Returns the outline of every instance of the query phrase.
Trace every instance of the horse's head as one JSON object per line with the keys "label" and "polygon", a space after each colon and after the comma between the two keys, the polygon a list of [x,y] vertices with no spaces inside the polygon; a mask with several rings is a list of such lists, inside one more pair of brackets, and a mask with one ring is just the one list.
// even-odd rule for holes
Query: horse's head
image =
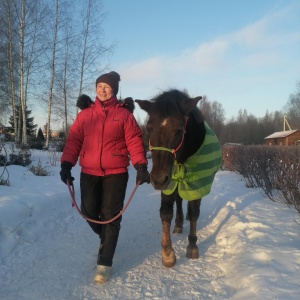
{"label": "horse's head", "polygon": [[166,189],[172,177],[172,170],[175,159],[179,161],[184,149],[184,140],[188,115],[196,106],[201,97],[191,98],[186,94],[177,90],[172,90],[163,93],[150,101],[148,100],[134,100],[139,104],[140,108],[146,111],[149,117],[146,127],[149,135],[149,148],[152,152],[152,169],[150,173],[150,179],[152,184],[155,189],[160,190]]}

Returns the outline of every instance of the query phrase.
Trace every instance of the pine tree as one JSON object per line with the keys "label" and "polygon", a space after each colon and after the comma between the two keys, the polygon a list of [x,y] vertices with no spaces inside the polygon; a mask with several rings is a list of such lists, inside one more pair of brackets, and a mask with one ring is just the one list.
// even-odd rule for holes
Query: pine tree
{"label": "pine tree", "polygon": [[[28,136],[30,136],[34,137],[36,133],[36,130],[37,124],[34,124],[34,117],[30,117],[31,113],[32,113],[30,109],[29,111],[26,106],[25,112],[26,116],[26,131]],[[18,123],[19,115],[23,115],[21,114],[19,114],[19,110],[20,106],[16,106],[16,120]],[[10,116],[9,121],[9,122],[13,129],[14,127],[14,121],[13,116]],[[20,127],[22,131],[23,126],[22,128],[23,122],[21,117],[21,122]]]}
{"label": "pine tree", "polygon": [[44,135],[41,128],[39,128],[37,136],[38,139],[44,141],[45,139]]}

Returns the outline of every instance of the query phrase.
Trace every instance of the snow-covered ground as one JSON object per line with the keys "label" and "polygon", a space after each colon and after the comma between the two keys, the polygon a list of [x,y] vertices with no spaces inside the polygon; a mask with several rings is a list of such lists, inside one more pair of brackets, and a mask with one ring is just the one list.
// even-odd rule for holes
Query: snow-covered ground
{"label": "snow-covered ground", "polygon": [[[99,241],[87,224],[72,206],[68,189],[60,180],[59,172],[60,168],[58,164],[49,168],[51,176],[42,177],[33,175],[27,167],[15,166],[8,166],[10,186],[0,185],[0,299],[12,300],[111,299],[279,299],[300,299],[300,224],[300,219],[296,211],[280,203],[274,203],[263,197],[261,189],[250,189],[245,187],[241,176],[231,172],[218,171],[211,193],[202,200],[201,214],[198,224],[198,243],[201,257],[196,260],[188,260],[185,256],[189,226],[186,221],[183,234],[171,236],[177,256],[177,265],[169,270],[162,265],[160,253],[161,223],[159,215],[160,195],[151,185],[144,184],[138,188],[128,208],[123,215],[122,227],[114,262],[110,281],[100,286],[92,284]],[[32,154],[34,166],[40,161],[43,166],[50,165],[50,158],[46,152],[34,150]],[[79,203],[79,177],[80,169],[77,165],[73,170],[76,198]],[[129,167],[130,177],[127,192],[127,199],[135,186],[135,169]],[[1,174],[4,167],[0,167]]]}

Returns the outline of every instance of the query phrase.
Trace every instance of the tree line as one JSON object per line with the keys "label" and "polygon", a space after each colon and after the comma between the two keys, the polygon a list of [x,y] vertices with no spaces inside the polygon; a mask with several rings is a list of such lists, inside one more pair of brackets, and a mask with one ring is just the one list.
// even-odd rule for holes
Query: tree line
{"label": "tree line", "polygon": [[100,73],[107,69],[107,62],[115,43],[107,44],[104,37],[102,26],[105,16],[101,0],[94,1],[90,0],[0,0],[0,123],[4,123],[8,115],[12,115],[12,121],[16,144],[27,145],[28,141],[28,133],[26,126],[27,110],[41,107],[47,112],[46,141],[46,149],[49,145],[51,124],[59,120],[63,121],[65,134],[77,113],[76,99],[84,90],[88,89],[93,79]]}
{"label": "tree line", "polygon": [[[198,105],[198,107],[201,111],[205,120],[215,132],[221,144],[221,145],[228,144],[260,145],[265,143],[264,138],[275,132],[283,131],[284,123],[284,118],[285,116],[292,129],[300,129],[300,81],[296,85],[296,89],[294,93],[291,93],[286,104],[284,105],[282,111],[269,112],[267,111],[264,116],[259,118],[248,112],[244,109],[239,111],[237,116],[226,121],[225,114],[225,110],[222,105],[222,104],[216,101],[210,101],[205,95]],[[146,124],[147,120],[139,123],[143,133],[144,143],[147,150],[148,148],[148,136],[146,128]]]}
{"label": "tree line", "polygon": [[246,145],[255,145],[264,144],[264,138],[275,132],[283,131],[284,125],[284,118],[285,116],[292,129],[300,129],[300,80],[296,85],[295,92],[290,94],[285,105],[284,102],[282,111],[277,111],[271,112],[267,111],[263,117],[257,117],[245,110],[241,109],[236,117],[232,117],[230,120],[225,121],[225,111],[222,105],[216,101],[209,101],[207,97],[204,97],[199,106],[203,114],[205,119],[215,131],[222,145],[228,143],[238,143]]}

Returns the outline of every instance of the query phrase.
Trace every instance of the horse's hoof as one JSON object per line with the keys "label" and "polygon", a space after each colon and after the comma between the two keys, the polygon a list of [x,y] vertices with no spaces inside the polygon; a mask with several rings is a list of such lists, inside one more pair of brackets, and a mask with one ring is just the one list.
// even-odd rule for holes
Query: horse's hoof
{"label": "horse's hoof", "polygon": [[188,246],[187,249],[186,253],[186,257],[190,259],[195,259],[199,258],[199,254],[198,247],[196,246]]}
{"label": "horse's hoof", "polygon": [[173,234],[181,234],[183,232],[183,228],[181,227],[175,226],[173,230]]}
{"label": "horse's hoof", "polygon": [[168,256],[163,254],[163,251],[162,253],[162,262],[165,267],[170,268],[174,266],[175,266],[176,262],[176,257],[174,253],[175,252],[171,252]]}
{"label": "horse's hoof", "polygon": [[176,264],[176,258],[175,256],[174,260],[170,261],[167,261],[162,258],[162,262],[165,267],[170,268],[174,267]]}

